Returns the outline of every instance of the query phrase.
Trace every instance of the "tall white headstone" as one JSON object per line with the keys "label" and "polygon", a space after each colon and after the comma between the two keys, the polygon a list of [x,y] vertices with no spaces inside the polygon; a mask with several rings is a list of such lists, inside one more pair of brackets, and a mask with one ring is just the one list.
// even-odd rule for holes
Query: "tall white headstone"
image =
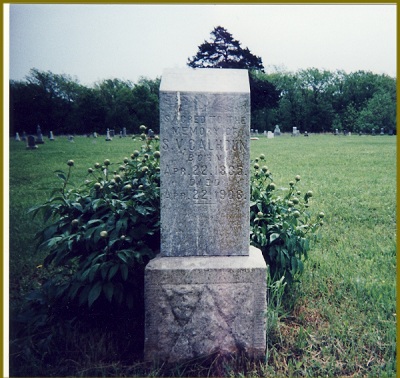
{"label": "tall white headstone", "polygon": [[160,89],[161,203],[161,256],[154,259],[147,265],[145,275],[145,360],[175,362],[213,354],[234,354],[245,353],[252,358],[265,358],[266,265],[260,250],[250,247],[249,241],[250,109],[250,95],[248,74],[247,70],[221,69],[176,69],[163,72]]}

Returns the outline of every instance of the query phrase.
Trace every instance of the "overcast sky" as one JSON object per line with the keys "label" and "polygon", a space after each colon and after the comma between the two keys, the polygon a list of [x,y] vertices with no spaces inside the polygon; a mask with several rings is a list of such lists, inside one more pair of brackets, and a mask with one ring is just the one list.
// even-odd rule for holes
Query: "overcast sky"
{"label": "overcast sky", "polygon": [[345,4],[335,5],[276,5],[270,4],[248,5],[218,5],[204,4],[180,5],[164,4],[132,5],[12,4],[10,8],[10,79],[23,80],[31,68],[74,76],[84,85],[91,85],[98,81],[111,78],[135,81],[141,76],[153,79],[161,75],[164,68],[185,67],[188,58],[196,54],[199,45],[210,38],[210,32],[217,26],[223,26],[238,40],[254,54],[261,57],[267,72],[272,72],[276,66],[292,71],[314,67],[333,71],[340,69],[350,72],[364,70],[396,76],[396,4],[378,5]]}

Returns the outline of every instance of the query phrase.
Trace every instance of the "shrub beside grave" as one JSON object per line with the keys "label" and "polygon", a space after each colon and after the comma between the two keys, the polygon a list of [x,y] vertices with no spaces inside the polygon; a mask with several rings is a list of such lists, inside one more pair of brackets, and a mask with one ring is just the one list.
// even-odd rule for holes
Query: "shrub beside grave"
{"label": "shrub beside grave", "polygon": [[[160,239],[160,192],[159,143],[157,139],[146,139],[144,132],[140,137],[146,141],[140,151],[135,151],[120,164],[114,164],[107,159],[88,168],[88,177],[82,185],[76,187],[69,182],[74,168],[74,161],[68,160],[68,170],[55,172],[62,182],[61,187],[55,189],[47,202],[30,210],[34,216],[42,216],[46,225],[37,235],[39,249],[46,252],[38,289],[29,295],[19,318],[22,332],[20,336],[38,334],[47,335],[49,339],[42,339],[44,347],[48,348],[56,325],[74,320],[92,319],[98,312],[104,321],[111,320],[111,313],[130,313],[140,329],[143,321],[143,279],[145,264],[159,253]],[[309,191],[302,198],[296,187],[299,177],[289,184],[289,189],[278,190],[267,167],[263,165],[266,158],[262,156],[253,163],[251,179],[250,234],[250,243],[261,250],[270,269],[272,280],[278,281],[284,276],[288,287],[303,271],[303,262],[310,247],[310,242],[317,228],[322,222],[322,214],[312,222],[308,209],[312,195]]]}
{"label": "shrub beside grave", "polygon": [[307,191],[304,195],[296,188],[300,180],[299,174],[289,184],[287,188],[278,188],[273,180],[272,174],[265,164],[265,156],[262,155],[253,162],[250,185],[251,195],[250,212],[251,244],[260,249],[269,267],[269,271],[273,281],[277,281],[284,277],[289,289],[294,281],[299,278],[304,269],[304,262],[310,249],[310,243],[315,237],[318,227],[322,225],[324,215],[321,211],[316,217],[312,217],[308,210],[312,196],[312,191]]}

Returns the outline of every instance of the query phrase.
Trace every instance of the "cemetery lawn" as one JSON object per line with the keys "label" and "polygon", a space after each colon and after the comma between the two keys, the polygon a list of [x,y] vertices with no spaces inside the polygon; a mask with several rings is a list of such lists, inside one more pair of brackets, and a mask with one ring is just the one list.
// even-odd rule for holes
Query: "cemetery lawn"
{"label": "cemetery lawn", "polygon": [[[252,160],[263,153],[278,188],[285,187],[297,175],[301,176],[299,187],[302,192],[313,191],[311,211],[325,213],[324,224],[319,233],[319,241],[314,245],[305,264],[305,271],[294,293],[286,299],[286,306],[274,331],[268,335],[266,363],[225,366],[225,375],[280,376],[284,375],[317,376],[327,375],[346,376],[394,376],[396,372],[396,137],[384,136],[349,136],[317,135],[293,137],[285,135],[277,138],[251,141]],[[49,197],[53,188],[62,184],[54,174],[55,170],[67,170],[67,161],[72,158],[75,162],[71,181],[78,186],[85,180],[88,168],[107,159],[116,166],[142,144],[129,138],[117,138],[107,143],[104,137],[94,138],[76,137],[73,144],[65,138],[59,137],[53,142],[47,141],[36,150],[26,150],[25,143],[10,140],[9,181],[9,235],[10,313],[11,318],[20,305],[22,299],[35,285],[43,257],[35,252],[33,236],[43,224],[26,213],[29,208],[42,203]],[[75,350],[56,361],[48,362],[42,366],[25,366],[17,370],[27,375],[34,371],[45,375],[100,376],[157,375],[157,371],[148,371],[140,361],[122,361],[111,351],[116,342],[109,333],[95,337],[73,335]],[[187,371],[178,368],[167,375],[207,375],[207,371]],[[10,361],[10,375],[16,368]]]}

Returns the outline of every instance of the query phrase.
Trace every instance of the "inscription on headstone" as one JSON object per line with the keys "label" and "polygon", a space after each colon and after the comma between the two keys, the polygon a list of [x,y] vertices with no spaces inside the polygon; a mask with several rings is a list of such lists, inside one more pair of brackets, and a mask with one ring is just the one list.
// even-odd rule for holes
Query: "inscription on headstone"
{"label": "inscription on headstone", "polygon": [[180,72],[179,78],[174,70],[167,70],[163,75],[160,88],[160,140],[162,157],[161,164],[161,256],[221,255],[249,255],[249,169],[250,119],[250,97],[247,70],[220,70],[216,69],[198,70],[187,69]]}

